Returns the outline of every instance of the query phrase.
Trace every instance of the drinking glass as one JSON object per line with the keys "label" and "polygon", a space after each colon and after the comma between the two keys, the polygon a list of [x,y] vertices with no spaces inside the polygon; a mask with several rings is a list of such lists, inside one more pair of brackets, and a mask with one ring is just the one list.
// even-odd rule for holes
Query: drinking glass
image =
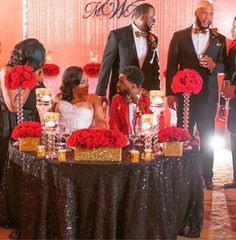
{"label": "drinking glass", "polygon": [[[222,90],[221,91],[221,95],[225,100],[225,109],[228,110],[229,108],[229,101],[230,99],[225,97],[223,94]],[[230,84],[230,80],[223,80],[222,85],[222,89],[227,86],[231,85]]]}
{"label": "drinking glass", "polygon": [[63,148],[64,148],[66,144],[65,141],[64,134],[65,136],[65,131],[66,127],[64,123],[59,123],[57,126],[56,130],[57,140],[58,145],[58,149]]}

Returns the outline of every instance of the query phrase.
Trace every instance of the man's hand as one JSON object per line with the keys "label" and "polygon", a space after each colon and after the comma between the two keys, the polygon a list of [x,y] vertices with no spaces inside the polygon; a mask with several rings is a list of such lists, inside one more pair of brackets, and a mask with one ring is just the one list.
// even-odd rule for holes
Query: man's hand
{"label": "man's hand", "polygon": [[176,110],[178,106],[178,102],[177,98],[173,95],[171,95],[167,97],[167,103],[169,107],[170,108]]}
{"label": "man's hand", "polygon": [[211,58],[206,55],[204,56],[202,56],[204,57],[200,59],[200,65],[210,70],[211,74],[215,69],[215,67],[216,65],[212,58]]}
{"label": "man's hand", "polygon": [[222,88],[222,93],[225,98],[235,98],[236,96],[236,86],[230,85],[226,86]]}

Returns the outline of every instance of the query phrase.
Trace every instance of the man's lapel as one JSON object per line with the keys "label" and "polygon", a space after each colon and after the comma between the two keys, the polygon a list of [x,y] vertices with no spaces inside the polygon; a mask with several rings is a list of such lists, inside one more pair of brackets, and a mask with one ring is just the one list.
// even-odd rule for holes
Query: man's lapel
{"label": "man's lapel", "polygon": [[140,68],[138,57],[136,48],[135,44],[135,40],[134,39],[132,25],[130,25],[130,29],[127,31],[127,35],[129,43],[129,44],[131,47],[132,52],[131,50],[132,54],[133,52],[134,58],[135,58],[137,62],[137,66],[139,66]]}
{"label": "man's lapel", "polygon": [[194,26],[192,26],[188,28],[186,32],[185,31],[186,37],[183,39],[186,39],[186,47],[187,49],[191,49],[191,50],[193,53],[194,60],[198,63],[199,61],[196,51],[194,47],[193,41],[192,38],[192,27]]}

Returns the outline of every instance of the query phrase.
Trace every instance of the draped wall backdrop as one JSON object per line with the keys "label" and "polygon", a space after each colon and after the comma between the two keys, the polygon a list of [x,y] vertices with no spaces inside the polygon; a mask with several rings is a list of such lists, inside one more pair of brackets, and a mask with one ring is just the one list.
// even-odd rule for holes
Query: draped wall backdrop
{"label": "draped wall backdrop", "polygon": [[[59,0],[55,1],[41,0],[28,0],[28,17],[29,21],[28,26],[27,35],[39,38],[52,53],[52,57],[54,62],[59,64],[63,68],[74,64],[82,66],[90,61],[90,51],[96,51],[99,63],[101,61],[103,52],[107,39],[110,30],[127,25],[131,22],[131,15],[127,17],[123,15],[119,17],[121,10],[113,17],[111,17],[114,12],[110,9],[117,7],[119,3],[124,5],[125,9],[132,11],[134,7],[128,5],[132,4],[136,5],[146,1],[156,7],[156,24],[153,32],[159,37],[159,53],[162,72],[165,69],[167,52],[170,39],[174,31],[191,24],[194,18],[193,12],[198,0],[185,0],[177,1],[169,0],[133,1],[135,0],[127,1],[123,0],[119,1],[115,0],[111,1],[102,0],[101,3],[104,3],[103,12],[100,16],[94,16],[86,17],[90,14],[85,12],[86,4],[89,10],[94,9],[96,4],[88,5],[92,0]],[[105,15],[110,12],[112,14]],[[103,4],[98,4],[99,7]]]}
{"label": "draped wall backdrop", "polygon": [[[127,25],[131,22],[131,16],[128,14],[133,10],[134,6],[146,1],[156,7],[156,24],[154,28],[154,32],[159,38],[159,51],[161,71],[162,87],[164,84],[163,73],[166,67],[166,60],[169,42],[174,31],[187,27],[194,21],[194,13],[195,7],[199,0],[180,0],[182,1],[165,0],[88,0],[0,0],[1,5],[0,12],[0,39],[2,52],[0,56],[0,68],[6,61],[14,45],[24,37],[34,37],[43,42],[49,52],[49,61],[58,64],[61,68],[62,72],[68,65],[76,65],[83,66],[90,61],[90,52],[95,50],[99,62],[101,61],[103,52],[107,39],[110,30]],[[230,38],[230,29],[233,18],[236,13],[236,7],[235,0],[215,0],[215,14],[213,26],[218,28],[218,30]],[[94,15],[94,10],[97,5],[97,9],[103,10]],[[115,10],[120,4],[120,8],[115,15]],[[100,2],[98,5],[92,2]]]}

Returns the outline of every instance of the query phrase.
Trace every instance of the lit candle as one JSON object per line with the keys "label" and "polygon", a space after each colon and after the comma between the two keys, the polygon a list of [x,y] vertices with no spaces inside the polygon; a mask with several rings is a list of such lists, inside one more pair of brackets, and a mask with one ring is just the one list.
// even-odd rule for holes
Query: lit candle
{"label": "lit candle", "polygon": [[37,157],[41,157],[42,158],[46,156],[45,146],[43,145],[38,145],[36,149]]}
{"label": "lit candle", "polygon": [[57,152],[58,161],[65,161],[66,159],[66,150],[64,149],[59,149]]}
{"label": "lit candle", "polygon": [[142,130],[144,131],[148,130],[152,127],[153,123],[153,114],[143,114],[142,117]]}
{"label": "lit candle", "polygon": [[47,121],[45,124],[46,127],[54,127],[56,125],[54,121]]}
{"label": "lit candle", "polygon": [[140,154],[141,153],[137,150],[132,150],[130,151],[131,155],[131,162],[139,162]]}
{"label": "lit candle", "polygon": [[145,149],[144,152],[144,160],[148,161],[152,160],[152,149]]}
{"label": "lit candle", "polygon": [[48,102],[51,101],[51,97],[48,95],[44,95],[42,98],[43,103],[44,102]]}

